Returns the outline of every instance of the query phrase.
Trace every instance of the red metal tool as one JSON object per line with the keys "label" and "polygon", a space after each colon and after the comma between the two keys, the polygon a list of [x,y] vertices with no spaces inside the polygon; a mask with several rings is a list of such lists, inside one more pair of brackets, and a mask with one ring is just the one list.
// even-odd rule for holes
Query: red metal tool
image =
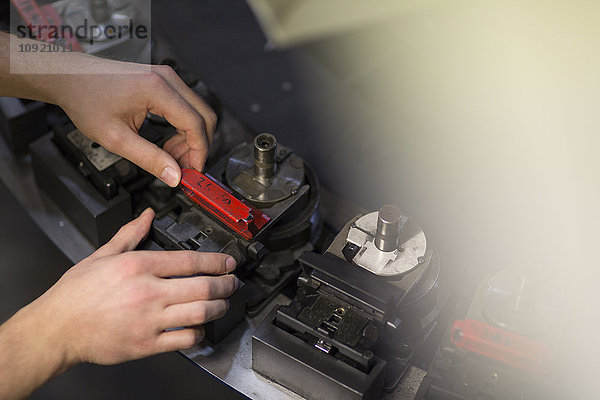
{"label": "red metal tool", "polygon": [[51,41],[48,35],[48,29],[44,32],[38,28],[45,25],[47,28],[49,24],[43,13],[37,3],[33,0],[11,0],[12,3],[27,25],[27,26],[31,28],[33,33],[37,39],[47,42]]}
{"label": "red metal tool", "polygon": [[[61,37],[60,35],[64,31],[65,35],[64,39],[66,48],[72,51],[82,52],[83,50],[79,43],[74,36],[72,30],[76,28],[71,26],[71,30],[65,29],[60,29],[63,25],[63,21],[56,11],[53,5],[49,4],[39,6],[35,0],[11,0],[12,4],[23,19],[26,25],[31,28],[33,36],[39,40],[50,43]],[[51,26],[55,29],[54,34],[51,33]]]}
{"label": "red metal tool", "polygon": [[[64,23],[62,19],[52,4],[47,4],[40,7],[41,10],[50,25],[61,27]],[[63,39],[66,48],[72,51],[83,52],[83,49],[75,37],[73,33],[69,30],[65,29]],[[73,27],[74,30],[76,27]]]}
{"label": "red metal tool", "polygon": [[222,184],[206,175],[196,170],[183,168],[180,186],[187,197],[231,228],[242,237],[249,240],[256,236],[260,231],[269,221],[270,217],[255,207],[238,199],[226,188]]}
{"label": "red metal tool", "polygon": [[525,370],[533,372],[539,371],[544,361],[551,356],[551,352],[545,345],[530,339],[503,329],[492,326],[476,320],[469,319],[467,320],[456,320],[453,325],[451,333],[451,341],[457,346],[465,349]]}

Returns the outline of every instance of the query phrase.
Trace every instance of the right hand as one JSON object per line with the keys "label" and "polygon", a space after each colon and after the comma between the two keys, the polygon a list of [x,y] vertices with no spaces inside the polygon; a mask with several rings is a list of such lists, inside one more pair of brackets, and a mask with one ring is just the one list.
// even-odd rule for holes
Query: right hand
{"label": "right hand", "polygon": [[[81,362],[104,364],[114,364],[159,353],[188,348],[200,342],[204,335],[202,324],[223,316],[228,308],[227,298],[238,288],[239,282],[234,275],[222,275],[235,269],[235,259],[224,254],[187,251],[132,251],[148,233],[155,212],[149,209],[125,226],[105,245],[66,272],[55,285],[35,301],[23,309],[21,317],[27,316],[35,320],[40,334],[44,335],[52,350],[62,352],[68,366]],[[187,276],[179,279],[164,279],[175,276]],[[204,276],[190,276],[198,273],[209,274]],[[171,332],[167,329],[185,327]]]}
{"label": "right hand", "polygon": [[[82,55],[72,55],[75,73],[68,76],[55,95],[57,104],[62,107],[82,133],[108,150],[124,157],[173,187],[178,186],[181,176],[180,167],[193,168],[202,171],[209,152],[218,117],[206,102],[182,81],[171,67],[163,65],[145,65],[115,61]],[[168,140],[162,149],[138,135],[138,131],[149,112],[161,116],[174,126],[178,134]]]}

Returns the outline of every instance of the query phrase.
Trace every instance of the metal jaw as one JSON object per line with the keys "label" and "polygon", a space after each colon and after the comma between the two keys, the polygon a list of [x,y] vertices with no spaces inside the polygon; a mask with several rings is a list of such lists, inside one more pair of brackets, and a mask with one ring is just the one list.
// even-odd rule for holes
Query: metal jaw
{"label": "metal jaw", "polygon": [[304,162],[288,148],[277,144],[275,136],[264,133],[257,136],[253,143],[241,145],[234,149],[229,157],[225,172],[226,181],[229,187],[256,206],[261,208],[270,207],[296,194],[305,183],[305,169]]}

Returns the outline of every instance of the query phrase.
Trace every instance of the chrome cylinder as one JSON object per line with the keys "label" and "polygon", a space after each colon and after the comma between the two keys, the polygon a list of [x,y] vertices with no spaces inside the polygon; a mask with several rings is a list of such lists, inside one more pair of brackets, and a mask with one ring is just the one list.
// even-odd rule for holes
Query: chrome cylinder
{"label": "chrome cylinder", "polygon": [[377,228],[375,238],[375,244],[378,249],[385,252],[390,252],[398,248],[401,217],[402,217],[400,210],[396,207],[391,205],[385,205],[380,209],[378,213]]}
{"label": "chrome cylinder", "polygon": [[273,135],[266,133],[261,133],[254,138],[254,172],[256,177],[262,180],[268,179],[274,176],[276,171],[276,155],[277,143],[276,139]]}

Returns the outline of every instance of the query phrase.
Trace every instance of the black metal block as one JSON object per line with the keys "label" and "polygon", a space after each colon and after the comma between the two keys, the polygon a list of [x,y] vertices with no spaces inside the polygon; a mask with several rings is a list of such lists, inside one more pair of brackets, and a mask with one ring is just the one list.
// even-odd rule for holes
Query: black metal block
{"label": "black metal block", "polygon": [[46,119],[46,107],[45,103],[34,101],[29,101],[16,98],[0,97],[0,130],[8,146],[15,154],[26,150],[29,144],[36,139],[43,135],[48,131],[48,127]]}
{"label": "black metal block", "polygon": [[373,365],[367,374],[322,351],[274,325],[274,321],[279,307],[275,307],[271,312],[262,322],[254,333],[252,340],[252,367],[256,371],[301,395],[312,400],[351,399],[378,399],[383,390],[385,361],[375,356]]}
{"label": "black metal block", "polygon": [[245,319],[245,295],[246,287],[240,280],[240,285],[236,291],[229,297],[229,309],[226,314],[226,315],[219,319],[210,322],[204,325],[205,335],[206,339],[213,344],[216,344],[223,339],[240,323]]}
{"label": "black metal block", "polygon": [[130,195],[120,187],[119,192],[113,199],[106,200],[97,190],[60,152],[51,139],[52,134],[47,134],[30,145],[35,179],[40,188],[60,207],[76,226],[95,246],[99,247],[105,243],[117,232],[119,228],[132,219],[132,211]]}

